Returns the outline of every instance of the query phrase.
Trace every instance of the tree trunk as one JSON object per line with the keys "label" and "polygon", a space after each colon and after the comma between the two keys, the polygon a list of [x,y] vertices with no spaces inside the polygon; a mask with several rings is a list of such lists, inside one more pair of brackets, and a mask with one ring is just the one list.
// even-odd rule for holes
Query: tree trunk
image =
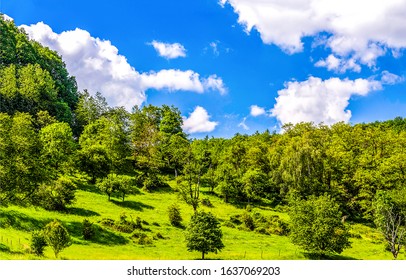
{"label": "tree trunk", "polygon": [[206,253],[202,252],[202,260],[204,260],[204,254]]}

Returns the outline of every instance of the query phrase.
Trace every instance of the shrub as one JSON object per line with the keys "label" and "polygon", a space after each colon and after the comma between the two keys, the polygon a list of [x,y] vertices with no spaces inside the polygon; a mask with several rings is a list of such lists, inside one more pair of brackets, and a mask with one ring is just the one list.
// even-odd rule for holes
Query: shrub
{"label": "shrub", "polygon": [[201,199],[201,204],[207,207],[213,207],[213,205],[209,199],[208,198],[205,198]]}
{"label": "shrub", "polygon": [[47,244],[46,240],[42,231],[33,231],[32,233],[30,249],[31,249],[31,252],[39,256],[42,256],[45,248],[47,245]]}
{"label": "shrub", "polygon": [[137,243],[140,245],[151,245],[153,242],[151,238],[146,234],[145,233],[141,233],[138,239]]}
{"label": "shrub", "polygon": [[241,219],[241,215],[238,214],[230,216],[230,218],[229,218],[231,223],[238,225],[241,225],[242,223]]}
{"label": "shrub", "polygon": [[150,176],[144,179],[143,184],[143,190],[149,192],[160,188],[164,188],[171,187],[165,182],[164,182],[162,178],[154,174],[151,174]]}
{"label": "shrub", "polygon": [[289,227],[288,223],[285,222],[278,217],[280,216],[274,215],[268,219],[269,226],[268,229],[268,233],[282,236],[287,236],[289,233]]}
{"label": "shrub", "polygon": [[255,229],[255,225],[254,220],[251,215],[247,212],[245,212],[242,216],[242,220],[246,228],[250,230],[254,230]]}
{"label": "shrub", "polygon": [[94,224],[89,221],[90,220],[84,219],[82,223],[83,231],[82,229],[83,236],[85,240],[90,240],[94,238],[95,234],[95,229],[93,225]]}
{"label": "shrub", "polygon": [[48,210],[55,210],[60,211],[65,210],[67,206],[73,203],[75,199],[75,195],[76,185],[72,181],[72,180],[64,176],[57,179],[49,184],[41,184],[33,198],[35,204],[40,206]]}
{"label": "shrub", "polygon": [[182,219],[178,205],[174,204],[168,207],[168,214],[169,220],[171,224],[172,225],[177,227],[181,226]]}
{"label": "shrub", "polygon": [[71,239],[69,234],[67,230],[59,221],[55,220],[54,221],[47,224],[44,229],[44,235],[47,242],[47,244],[51,246],[54,252],[56,259],[58,255],[64,248],[71,246]]}

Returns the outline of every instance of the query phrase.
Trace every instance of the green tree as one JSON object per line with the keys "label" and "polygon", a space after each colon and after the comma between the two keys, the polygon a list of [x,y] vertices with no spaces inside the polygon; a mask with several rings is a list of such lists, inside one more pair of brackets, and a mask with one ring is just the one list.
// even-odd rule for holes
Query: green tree
{"label": "green tree", "polygon": [[44,229],[44,235],[48,245],[51,246],[54,252],[55,256],[55,258],[57,258],[59,253],[64,249],[70,246],[72,243],[69,233],[65,227],[59,222],[59,221],[55,220],[46,225]]}
{"label": "green tree", "polygon": [[293,243],[312,253],[323,255],[327,253],[336,253],[340,254],[344,249],[350,247],[349,236],[349,230],[341,220],[342,216],[337,203],[327,195],[317,197],[312,196],[305,200],[297,200],[292,203],[290,214],[290,236]]}
{"label": "green tree", "polygon": [[40,130],[39,135],[43,148],[42,155],[44,159],[45,164],[49,167],[51,176],[54,176],[63,169],[63,166],[67,164],[69,160],[75,149],[75,143],[73,139],[73,135],[72,131],[70,127],[67,123],[56,122],[56,123],[51,124],[44,127]]}
{"label": "green tree", "polygon": [[32,198],[33,204],[38,205],[48,210],[52,210],[61,211],[66,209],[66,206],[71,205],[75,200],[75,196],[76,186],[69,177],[61,176],[59,178],[53,181],[41,184],[36,191]]}
{"label": "green tree", "polygon": [[378,191],[374,201],[374,209],[375,207],[374,216],[375,220],[374,221],[377,227],[382,233],[395,260],[406,241],[406,198],[405,200],[406,191],[402,189],[400,190],[386,191]]}
{"label": "green tree", "polygon": [[212,252],[216,253],[225,247],[222,241],[222,236],[223,236],[219,221],[217,219],[213,214],[204,212],[197,212],[192,217],[186,232],[186,236],[187,246],[188,251],[197,251],[202,253],[202,258],[203,260],[206,253]]}
{"label": "green tree", "polygon": [[108,195],[108,199],[110,202],[111,197],[114,193],[119,194],[119,195],[122,199],[123,202],[127,194],[132,194],[136,193],[136,189],[133,185],[133,181],[131,177],[126,175],[119,175],[112,173],[113,174],[108,174],[107,177],[103,179],[97,183],[97,186],[100,190]]}
{"label": "green tree", "polygon": [[88,147],[84,147],[76,152],[76,160],[77,158],[76,164],[79,169],[84,172],[88,174],[91,178],[90,182],[93,184],[95,183],[97,178],[102,178],[106,176],[110,172],[111,168],[111,164],[105,147],[101,145],[96,145],[96,144]]}

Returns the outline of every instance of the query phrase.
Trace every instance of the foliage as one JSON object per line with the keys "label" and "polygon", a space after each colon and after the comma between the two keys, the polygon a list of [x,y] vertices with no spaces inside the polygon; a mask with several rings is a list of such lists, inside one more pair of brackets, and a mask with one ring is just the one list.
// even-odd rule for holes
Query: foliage
{"label": "foliage", "polygon": [[317,197],[312,196],[305,200],[297,200],[292,202],[290,214],[290,236],[293,243],[312,253],[323,255],[327,253],[336,253],[340,254],[344,249],[350,247],[349,236],[349,230],[341,220],[342,216],[337,203],[327,195]]}
{"label": "foliage", "polygon": [[67,230],[59,221],[55,220],[46,225],[44,229],[44,235],[48,245],[51,246],[54,252],[55,256],[55,258],[57,258],[59,253],[65,248],[69,247],[72,244],[70,236]]}
{"label": "foliage", "polygon": [[66,209],[66,206],[71,205],[75,200],[75,196],[76,186],[70,178],[61,175],[58,179],[48,183],[41,184],[32,199],[34,204],[38,205],[48,210],[54,210],[61,211]]}
{"label": "foliage", "polygon": [[377,227],[382,233],[387,243],[388,248],[391,252],[395,260],[406,241],[406,210],[405,189],[395,190],[397,191],[387,192],[379,191],[376,195],[374,203],[375,209],[375,223]]}
{"label": "foliage", "polygon": [[186,234],[186,238],[188,251],[198,251],[202,253],[202,258],[203,260],[206,253],[212,252],[216,253],[225,247],[222,241],[223,234],[218,220],[213,214],[204,212],[195,212],[190,221]]}
{"label": "foliage", "polygon": [[168,214],[169,220],[172,226],[179,227],[181,226],[182,219],[180,211],[179,206],[175,204],[173,204],[168,207]]}
{"label": "foliage", "polygon": [[30,248],[32,253],[33,253],[39,256],[42,256],[46,246],[47,246],[47,243],[43,232],[37,230],[32,232]]}
{"label": "foliage", "polygon": [[96,233],[95,227],[94,227],[93,223],[91,223],[88,219],[84,219],[82,223],[82,230],[83,238],[86,240],[90,240],[94,238]]}
{"label": "foliage", "polygon": [[118,194],[122,199],[123,202],[124,200],[126,195],[129,194],[135,194],[136,192],[135,188],[133,185],[133,180],[130,176],[124,175],[119,175],[112,173],[113,174],[108,174],[107,177],[103,179],[97,183],[97,187],[103,192],[107,194],[109,200],[111,199],[111,195],[116,194]]}

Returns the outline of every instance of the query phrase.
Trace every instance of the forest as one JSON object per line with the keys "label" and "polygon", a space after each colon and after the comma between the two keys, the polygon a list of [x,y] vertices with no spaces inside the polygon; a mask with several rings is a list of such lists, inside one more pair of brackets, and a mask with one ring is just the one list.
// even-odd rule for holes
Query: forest
{"label": "forest", "polygon": [[[263,131],[251,135],[235,134],[231,139],[213,138],[193,139],[183,131],[181,111],[172,105],[134,107],[130,113],[121,107],[110,107],[102,93],[79,92],[74,77],[70,76],[60,55],[32,40],[12,22],[0,17],[0,258],[52,258],[45,247],[52,247],[55,257],[65,248],[95,243],[101,255],[77,255],[72,251],[67,258],[112,258],[108,253],[113,243],[119,246],[136,246],[140,257],[156,259],[158,255],[143,256],[141,251],[150,245],[160,251],[160,240],[170,239],[172,250],[181,251],[180,255],[163,255],[162,258],[194,258],[193,250],[200,252],[203,259],[207,253],[218,253],[219,258],[231,259],[246,258],[232,253],[231,239],[241,234],[246,243],[260,242],[261,257],[252,255],[247,258],[337,258],[356,244],[361,252],[371,242],[380,248],[379,258],[405,258],[402,248],[405,242],[406,216],[406,119],[399,117],[392,120],[358,124],[337,123],[333,125],[306,123],[284,125],[280,131]],[[279,255],[262,256],[267,249],[267,237],[271,248],[280,242]],[[215,237],[210,244],[201,245],[205,233]],[[67,241],[56,245],[55,235],[62,234]],[[290,247],[294,253],[281,257],[281,249]],[[374,255],[370,252],[352,257],[368,259]],[[151,210],[150,222],[139,217]],[[130,252],[121,258],[138,258]],[[154,206],[149,205],[147,199],[156,199]],[[103,204],[91,205],[100,198]],[[228,250],[229,254],[221,255],[221,251]]]}

